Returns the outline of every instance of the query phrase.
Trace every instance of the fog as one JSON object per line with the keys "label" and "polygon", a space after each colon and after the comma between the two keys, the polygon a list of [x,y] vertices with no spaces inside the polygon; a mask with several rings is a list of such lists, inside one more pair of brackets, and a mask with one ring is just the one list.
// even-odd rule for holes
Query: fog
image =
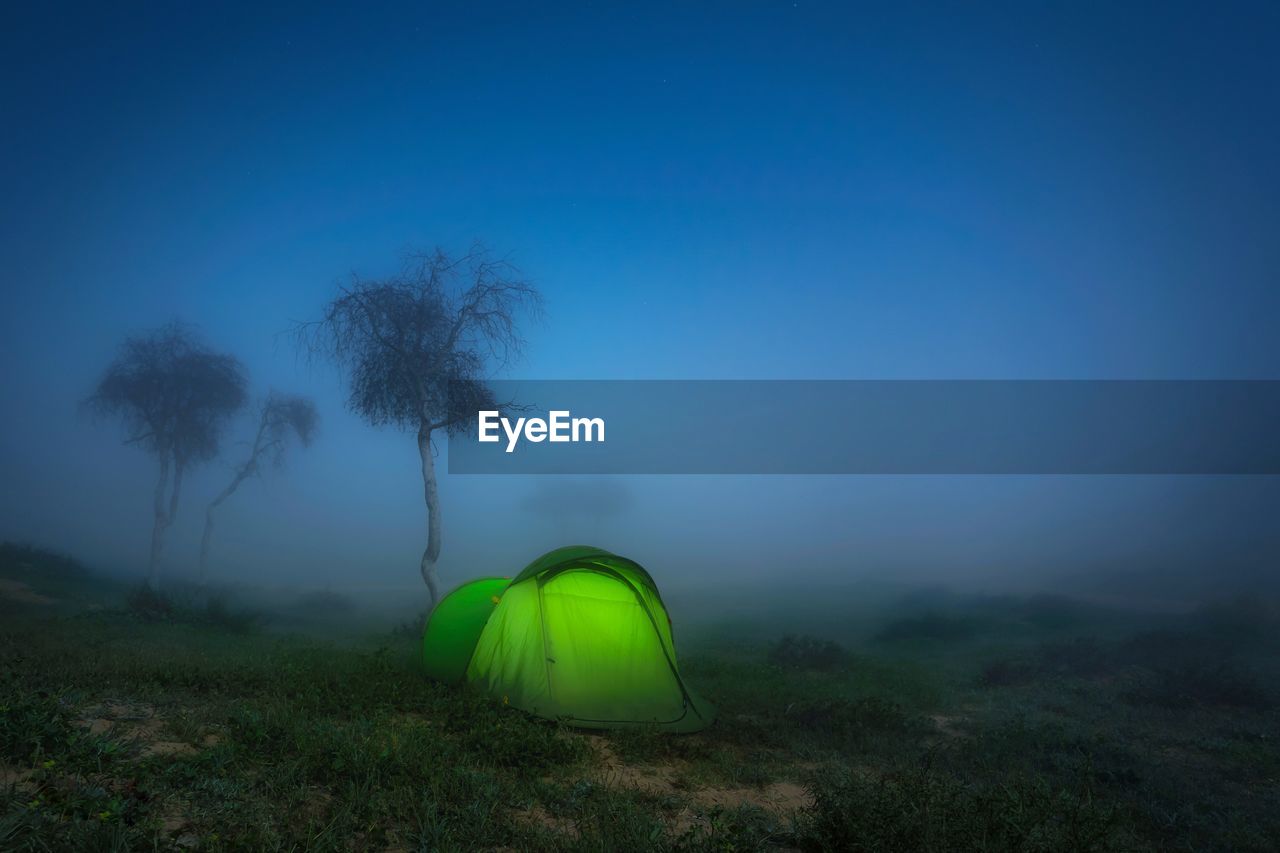
{"label": "fog", "polygon": [[[273,388],[314,398],[321,416],[317,440],[244,484],[221,511],[210,566],[216,583],[426,596],[417,572],[427,527],[413,434],[367,425],[348,409],[340,371],[299,355],[287,330],[317,316],[349,274],[386,275],[406,250],[485,241],[515,262],[546,296],[545,318],[525,324],[525,356],[500,376],[522,378],[1275,378],[1278,369],[1275,219],[1280,177],[1268,146],[1277,128],[1276,93],[1252,82],[1259,52],[1221,52],[1170,33],[1134,44],[1089,42],[1090,74],[1081,73],[1088,27],[1044,28],[1005,19],[887,45],[872,43],[829,10],[787,17],[776,11],[744,13],[705,55],[697,44],[720,25],[695,14],[677,30],[647,24],[626,38],[600,16],[497,28],[463,17],[407,28],[397,18],[302,24],[268,18],[231,29],[192,19],[168,21],[166,34],[119,19],[35,20],[27,43],[7,49],[14,84],[3,97],[11,135],[3,162],[3,420],[0,424],[0,537],[61,549],[106,572],[141,578],[150,541],[156,460],[80,409],[123,339],[179,317],[246,366],[255,400]],[[484,574],[511,575],[547,549],[589,542],[640,561],[665,587],[695,589],[736,580],[813,589],[865,580],[983,590],[1052,590],[1164,607],[1275,583],[1278,484],[1268,477],[874,477],[694,476],[569,478],[441,475],[444,587]],[[247,412],[231,424],[219,459],[190,472],[164,552],[166,573],[193,574],[206,503],[224,486],[254,428]],[[911,58],[938,51],[969,86],[945,85]],[[1185,70],[1211,60],[1220,76],[1192,81]],[[485,57],[502,56],[517,70],[495,71]]]}

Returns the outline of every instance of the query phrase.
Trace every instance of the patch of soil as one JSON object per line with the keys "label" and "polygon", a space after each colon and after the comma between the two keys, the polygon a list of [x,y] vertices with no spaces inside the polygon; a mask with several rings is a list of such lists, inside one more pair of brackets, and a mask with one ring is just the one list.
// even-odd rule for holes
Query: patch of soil
{"label": "patch of soil", "polygon": [[788,781],[770,783],[762,788],[707,788],[694,792],[691,796],[694,801],[704,807],[736,808],[746,804],[779,815],[790,815],[811,806],[813,801],[809,793],[802,785]]}
{"label": "patch of soil", "polygon": [[142,745],[141,757],[189,755],[197,754],[198,750],[189,743],[173,741],[154,741]]}
{"label": "patch of soil", "polygon": [[160,835],[170,840],[173,845],[182,848],[188,848],[197,846],[199,842],[198,836],[189,830],[191,822],[186,815],[190,805],[187,801],[176,801],[170,803],[161,814],[160,823]]}
{"label": "patch of soil", "polygon": [[102,734],[115,731],[125,734],[145,735],[156,731],[164,725],[155,715],[155,709],[150,705],[125,703],[108,700],[100,705],[86,709],[75,724],[87,730],[92,734]]}
{"label": "patch of soil", "polygon": [[[732,809],[744,806],[753,806],[779,816],[789,816],[812,805],[812,798],[803,786],[793,781],[779,781],[758,788],[737,786],[729,787],[704,786],[692,788],[684,781],[683,774],[688,767],[680,762],[652,765],[630,765],[623,762],[616,754],[608,740],[600,736],[587,736],[601,763],[600,779],[603,784],[628,788],[662,796],[676,796],[686,798],[699,809],[721,808]],[[682,814],[677,823],[684,823],[686,816]]]}
{"label": "patch of soil", "polygon": [[[140,759],[159,756],[182,756],[196,754],[199,750],[189,743],[167,739],[165,722],[157,715],[154,706],[138,703],[129,703],[109,700],[94,708],[90,709],[76,721],[77,725],[93,734],[104,734],[109,732],[123,739],[131,741],[137,746]],[[204,740],[206,747],[217,744],[217,735],[209,735]]]}
{"label": "patch of soil", "polygon": [[957,715],[949,715],[937,713],[928,716],[938,733],[948,738],[962,738],[966,736],[965,732],[960,729],[959,725],[965,721],[964,717]]}
{"label": "patch of soil", "polygon": [[188,821],[185,815],[185,809],[178,805],[173,805],[162,814],[160,821],[160,832],[167,837],[171,837],[180,833],[187,826]]}
{"label": "patch of soil", "polygon": [[8,579],[0,579],[0,596],[15,602],[25,604],[48,605],[57,603],[56,599],[34,592],[27,583]]}
{"label": "patch of soil", "polygon": [[20,790],[28,790],[34,787],[29,781],[34,771],[30,769],[19,768],[0,760],[0,789],[8,789],[11,785]]}
{"label": "patch of soil", "polygon": [[515,811],[512,816],[519,822],[529,825],[544,828],[557,834],[576,839],[580,837],[579,831],[574,821],[566,818],[557,818],[546,811],[541,805],[536,804],[528,808]]}

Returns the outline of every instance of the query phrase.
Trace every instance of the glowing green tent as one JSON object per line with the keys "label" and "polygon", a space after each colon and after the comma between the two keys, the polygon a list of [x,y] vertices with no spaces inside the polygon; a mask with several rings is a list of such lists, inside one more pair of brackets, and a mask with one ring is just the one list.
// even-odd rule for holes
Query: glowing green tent
{"label": "glowing green tent", "polygon": [[715,716],[712,707],[688,690],[678,671],[670,621],[654,581],[643,568],[631,560],[585,545],[553,550],[532,563],[513,579],[484,578],[466,583],[440,601],[424,631],[424,654],[428,674],[443,682],[471,684],[503,702],[536,715],[590,728],[615,728],[646,725],[685,733],[707,727]]}

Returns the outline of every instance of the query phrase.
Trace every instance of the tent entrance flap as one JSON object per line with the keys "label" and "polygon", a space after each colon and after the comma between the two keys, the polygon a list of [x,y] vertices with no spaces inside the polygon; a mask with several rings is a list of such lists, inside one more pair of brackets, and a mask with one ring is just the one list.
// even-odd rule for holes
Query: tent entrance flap
{"label": "tent entrance flap", "polygon": [[673,671],[651,617],[629,584],[590,569],[559,573],[542,587],[541,593],[551,698],[565,715],[574,719],[618,723],[671,722],[684,715],[683,691]]}

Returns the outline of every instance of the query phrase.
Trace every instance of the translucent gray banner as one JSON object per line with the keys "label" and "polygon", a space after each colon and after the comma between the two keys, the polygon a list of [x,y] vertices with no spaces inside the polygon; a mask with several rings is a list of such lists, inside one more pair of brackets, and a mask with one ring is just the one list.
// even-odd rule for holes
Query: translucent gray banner
{"label": "translucent gray banner", "polygon": [[1280,381],[647,381],[510,381],[491,382],[496,399],[515,402],[521,409],[505,413],[506,423],[478,411],[471,413],[464,432],[449,439],[448,472],[458,474],[1280,474]]}

